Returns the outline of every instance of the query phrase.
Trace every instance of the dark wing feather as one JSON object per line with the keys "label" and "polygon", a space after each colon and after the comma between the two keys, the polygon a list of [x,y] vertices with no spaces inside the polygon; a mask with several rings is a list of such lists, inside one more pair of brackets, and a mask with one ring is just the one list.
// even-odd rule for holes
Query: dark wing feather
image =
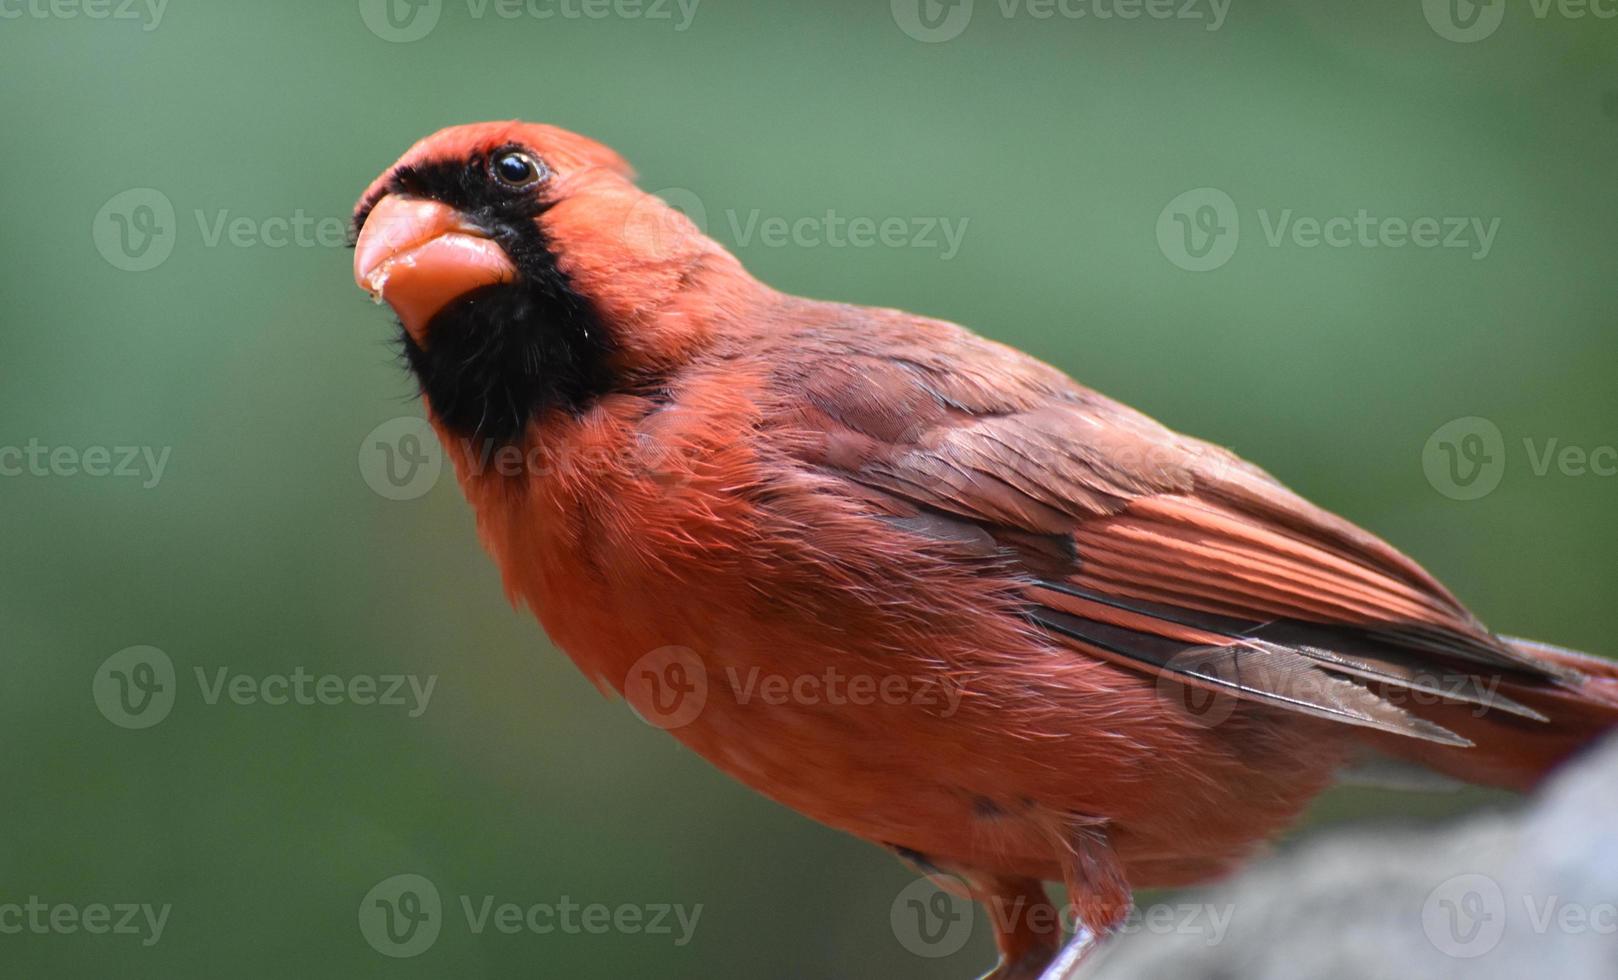
{"label": "dark wing feather", "polygon": [[1087,653],[1177,681],[1324,718],[1457,746],[1468,741],[1391,703],[1391,691],[1414,692],[1539,720],[1544,716],[1475,680],[1500,673],[1531,684],[1578,678],[1497,639],[1419,566],[1374,536],[1302,500],[1258,469],[1219,448],[1179,435],[1015,352],[942,323],[913,321],[860,323],[858,338],[834,328],[812,337],[780,380],[805,462],[913,506],[918,533],[956,537],[1015,560],[1027,574],[1028,618],[1059,640]]}

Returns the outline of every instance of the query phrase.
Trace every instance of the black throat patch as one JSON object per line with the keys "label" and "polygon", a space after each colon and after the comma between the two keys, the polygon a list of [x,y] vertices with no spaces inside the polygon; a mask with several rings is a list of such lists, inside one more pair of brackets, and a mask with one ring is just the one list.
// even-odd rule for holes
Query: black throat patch
{"label": "black throat patch", "polygon": [[[520,442],[530,422],[550,409],[578,413],[614,386],[606,363],[612,351],[610,339],[588,301],[577,292],[559,268],[551,244],[537,220],[549,206],[542,186],[536,191],[513,191],[490,178],[485,156],[470,159],[400,167],[391,175],[385,192],[431,198],[452,207],[486,230],[510,257],[518,272],[517,281],[477,289],[449,304],[427,325],[425,348],[401,330],[404,357],[434,411],[447,428],[482,451]],[[353,221],[356,236],[376,201],[364,201]]]}

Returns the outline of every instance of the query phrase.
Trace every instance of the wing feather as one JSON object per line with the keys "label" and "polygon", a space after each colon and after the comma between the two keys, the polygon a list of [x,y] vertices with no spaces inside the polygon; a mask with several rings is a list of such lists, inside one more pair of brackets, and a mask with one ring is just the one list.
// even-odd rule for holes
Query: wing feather
{"label": "wing feather", "polygon": [[[1576,680],[1578,673],[1531,656],[1494,636],[1419,566],[1376,537],[1302,500],[1262,471],[1217,447],[1179,435],[1007,348],[924,321],[942,332],[940,344],[898,357],[862,355],[843,346],[797,363],[781,388],[804,398],[796,413],[805,461],[870,491],[891,495],[931,520],[910,520],[924,534],[972,543],[977,561],[991,542],[998,563],[1009,559],[1027,572],[1027,617],[1059,642],[1122,666],[1304,714],[1449,745],[1470,743],[1395,703],[1399,691],[1542,721],[1544,716],[1477,681],[1490,672],[1530,684]],[[965,525],[987,536],[945,530]],[[903,346],[891,336],[883,349]]]}

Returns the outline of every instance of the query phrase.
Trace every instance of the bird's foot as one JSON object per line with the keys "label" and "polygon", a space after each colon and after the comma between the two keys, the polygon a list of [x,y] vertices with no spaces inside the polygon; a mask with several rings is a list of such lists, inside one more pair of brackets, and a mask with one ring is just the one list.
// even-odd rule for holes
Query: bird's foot
{"label": "bird's foot", "polygon": [[1049,961],[1044,970],[1039,976],[1039,980],[1076,980],[1082,965],[1099,946],[1100,942],[1095,934],[1080,923],[1067,943],[1054,958]]}
{"label": "bird's foot", "polygon": [[1047,966],[1053,961],[1049,950],[1039,949],[1030,951],[1015,961],[1009,961],[1003,958],[993,971],[983,976],[980,980],[1041,980]]}
{"label": "bird's foot", "polygon": [[1003,958],[994,970],[980,980],[1076,980],[1081,966],[1100,944],[1095,934],[1081,926],[1066,945],[1053,955],[1051,950],[1043,948],[1030,949],[1013,962]]}

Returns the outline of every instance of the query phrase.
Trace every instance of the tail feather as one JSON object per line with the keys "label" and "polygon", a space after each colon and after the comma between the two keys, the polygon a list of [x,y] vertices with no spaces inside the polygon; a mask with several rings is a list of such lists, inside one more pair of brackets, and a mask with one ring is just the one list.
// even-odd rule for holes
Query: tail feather
{"label": "tail feather", "polygon": [[1512,675],[1478,675],[1481,682],[1499,685],[1491,691],[1544,715],[1544,722],[1470,704],[1413,705],[1409,710],[1475,743],[1471,747],[1457,748],[1370,733],[1365,738],[1379,752],[1467,782],[1524,791],[1534,787],[1553,770],[1610,731],[1618,728],[1618,662],[1534,641],[1501,637],[1516,653],[1551,666],[1566,679],[1552,681],[1528,680]]}

